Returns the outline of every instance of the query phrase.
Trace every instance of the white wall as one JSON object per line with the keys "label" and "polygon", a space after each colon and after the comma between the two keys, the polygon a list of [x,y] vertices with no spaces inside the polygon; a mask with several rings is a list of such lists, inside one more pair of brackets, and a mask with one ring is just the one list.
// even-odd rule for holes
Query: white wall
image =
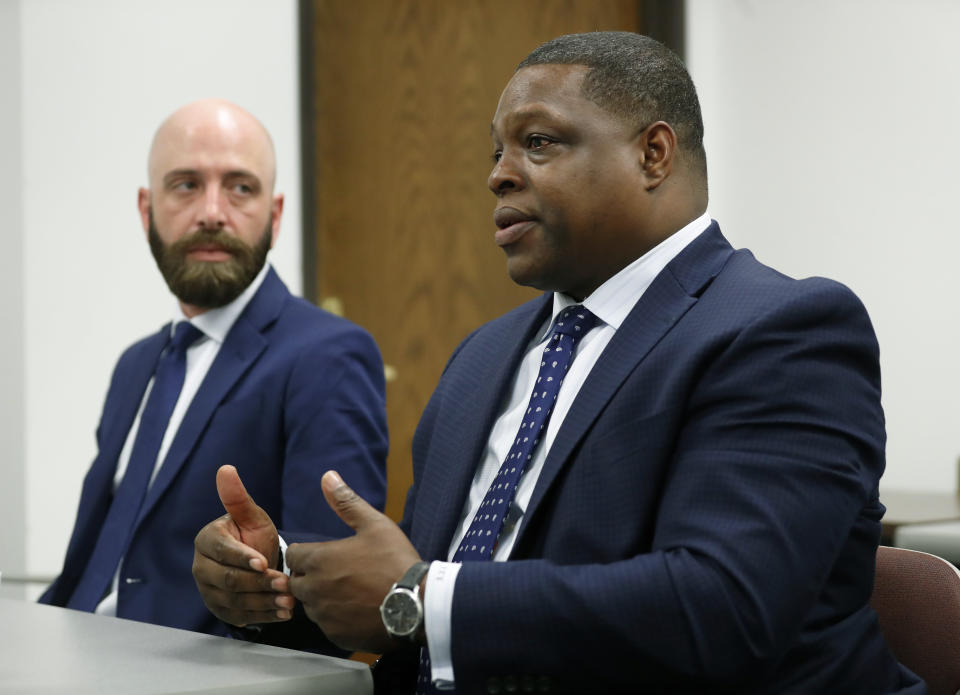
{"label": "white wall", "polygon": [[22,573],[25,566],[25,520],[24,421],[23,410],[25,388],[22,370],[24,359],[24,343],[22,205],[19,176],[21,165],[20,139],[22,128],[18,98],[8,99],[6,95],[19,94],[21,67],[19,33],[20,12],[18,3],[0,1],[0,86],[5,96],[0,100],[0,203],[6,230],[0,232],[3,246],[0,256],[0,384],[0,530],[0,572],[8,575]]}
{"label": "white wall", "polygon": [[888,437],[888,466],[881,488],[955,490],[960,440],[960,295],[958,204],[960,148],[960,4],[952,0],[687,0],[687,59],[703,105],[711,186],[710,210],[735,245],[750,247],[761,260],[793,276],[825,275],[842,281],[860,295],[872,317],[880,343]]}
{"label": "white wall", "polygon": [[[3,177],[13,176],[23,220],[9,232],[22,263],[21,300],[4,285],[0,294],[4,319],[22,320],[20,366],[25,386],[19,403],[2,407],[22,410],[24,419],[15,431],[23,431],[25,456],[16,457],[16,441],[8,453],[5,433],[0,503],[15,495],[9,483],[25,489],[26,509],[21,535],[27,543],[26,567],[8,567],[0,556],[3,573],[55,574],[60,567],[75,514],[82,479],[95,453],[94,432],[112,367],[121,350],[133,340],[157,329],[171,314],[174,304],[153,262],[136,214],[136,188],[146,182],[146,154],[153,131],[163,118],[180,105],[202,97],[220,96],[237,102],[259,117],[274,137],[278,158],[278,189],[288,194],[281,236],[270,258],[294,294],[301,292],[300,163],[297,15],[295,0],[2,0],[3,50],[10,52],[5,33],[17,34],[20,55],[0,70],[1,92],[19,106],[21,160],[3,158]],[[17,347],[4,340],[2,358],[17,357]],[[19,14],[19,21],[8,27],[7,16]],[[5,135],[9,118],[4,112],[2,127]]]}

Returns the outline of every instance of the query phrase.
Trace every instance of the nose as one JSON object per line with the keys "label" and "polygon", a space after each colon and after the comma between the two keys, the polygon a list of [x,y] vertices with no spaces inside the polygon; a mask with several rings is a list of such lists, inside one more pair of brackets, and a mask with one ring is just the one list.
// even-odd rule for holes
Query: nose
{"label": "nose", "polygon": [[213,230],[222,228],[226,225],[225,204],[223,197],[223,193],[219,186],[209,186],[206,191],[203,200],[203,206],[199,222],[199,226],[204,229]]}
{"label": "nose", "polygon": [[506,150],[504,150],[495,164],[488,178],[488,187],[497,197],[501,197],[507,193],[523,187],[523,177],[518,167],[512,157],[509,157]]}

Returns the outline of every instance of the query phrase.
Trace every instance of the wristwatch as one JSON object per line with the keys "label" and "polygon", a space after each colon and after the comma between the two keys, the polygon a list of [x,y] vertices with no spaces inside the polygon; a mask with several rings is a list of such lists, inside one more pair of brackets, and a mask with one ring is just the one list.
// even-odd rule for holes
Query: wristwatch
{"label": "wristwatch", "polygon": [[429,569],[430,562],[418,561],[406,571],[402,577],[392,586],[380,606],[380,613],[387,632],[393,637],[410,641],[414,641],[423,621],[423,607],[419,592],[420,581]]}

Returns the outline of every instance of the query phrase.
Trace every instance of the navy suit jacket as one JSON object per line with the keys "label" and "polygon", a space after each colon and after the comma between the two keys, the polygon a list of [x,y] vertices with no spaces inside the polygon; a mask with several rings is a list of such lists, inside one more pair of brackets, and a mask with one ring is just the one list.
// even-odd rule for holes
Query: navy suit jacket
{"label": "navy suit jacket", "polygon": [[[869,604],[883,508],[877,497],[885,444],[877,344],[865,308],[846,287],[825,279],[793,280],[762,265],[747,251],[734,251],[714,223],[659,274],[602,353],[568,412],[547,457],[509,562],[465,562],[457,578],[452,609],[452,653],[458,694],[546,687],[552,692],[921,694],[925,687],[890,654]],[[409,493],[402,526],[424,559],[446,559],[476,468],[525,350],[552,310],[550,293],[476,330],[455,351],[421,419],[413,444],[414,484]],[[411,653],[385,656],[384,673]]]}
{"label": "navy suit jacket", "polygon": [[[352,533],[325,504],[319,481],[325,470],[336,469],[357,492],[381,510],[385,501],[385,461],[387,445],[382,358],[373,340],[364,330],[292,296],[271,268],[262,285],[232,327],[191,404],[145,500],[121,569],[117,613],[120,617],[215,634],[229,635],[229,627],[217,620],[204,606],[191,573],[194,537],[205,524],[224,513],[215,486],[215,472],[221,464],[235,465],[249,493],[289,538],[306,531],[332,538]],[[66,605],[93,550],[112,497],[113,481],[119,456],[170,330],[169,325],[126,350],[115,368],[97,432],[98,454],[85,477],[77,517],[61,574],[41,597],[43,603]]]}

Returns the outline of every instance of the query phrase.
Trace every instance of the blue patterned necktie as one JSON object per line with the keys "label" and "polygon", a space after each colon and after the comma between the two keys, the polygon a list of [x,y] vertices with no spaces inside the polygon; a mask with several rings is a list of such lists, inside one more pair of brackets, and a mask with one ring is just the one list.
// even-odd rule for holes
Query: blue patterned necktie
{"label": "blue patterned necktie", "polygon": [[94,549],[85,568],[82,576],[67,605],[71,608],[88,611],[93,611],[105,595],[121,559],[125,555],[133,529],[148,488],[167,426],[179,396],[185,376],[187,348],[204,334],[187,321],[178,324],[174,334],[157,363],[153,385],[142,414],[126,471],[114,495]]}
{"label": "blue patterned necktie", "polygon": [[560,312],[554,322],[552,334],[544,348],[539,371],[522,423],[507,456],[496,475],[453,558],[454,562],[490,560],[503,528],[504,520],[513,500],[521,477],[544,433],[565,375],[571,363],[578,340],[596,325],[598,318],[581,305],[574,305]]}
{"label": "blue patterned necktie", "polygon": [[[577,342],[600,322],[598,318],[581,305],[573,305],[560,312],[554,322],[552,334],[545,345],[537,378],[520,427],[506,458],[498,471],[468,529],[452,558],[453,562],[490,561],[503,529],[504,520],[515,496],[521,476],[531,460],[543,436],[565,375],[573,359]],[[416,694],[423,695],[437,692],[430,682],[429,650],[422,648]]]}

